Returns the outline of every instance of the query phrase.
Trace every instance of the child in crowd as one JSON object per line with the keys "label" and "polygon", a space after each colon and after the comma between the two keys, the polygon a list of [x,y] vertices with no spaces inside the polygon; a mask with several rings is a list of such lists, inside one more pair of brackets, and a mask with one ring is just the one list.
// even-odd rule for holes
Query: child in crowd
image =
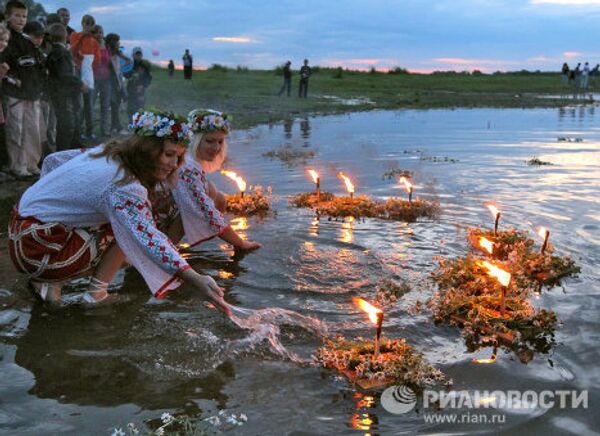
{"label": "child in crowd", "polygon": [[149,62],[143,59],[143,53],[141,47],[135,47],[132,51],[134,62],[132,70],[124,74],[126,78],[128,78],[127,88],[128,98],[128,114],[132,115],[145,105],[145,92],[152,80],[151,69]]}
{"label": "child in crowd", "polygon": [[120,35],[113,33],[109,33],[105,38],[105,44],[110,53],[110,69],[111,91],[110,103],[111,109],[111,133],[114,135],[122,133],[122,127],[120,119],[120,105],[124,95],[124,85],[122,73],[122,65],[131,65],[133,60],[123,54],[120,48]]}
{"label": "child in crowd", "polygon": [[[39,123],[40,129],[40,140],[42,144],[42,154],[45,155],[56,151],[55,144],[55,124],[54,113],[51,114],[51,106],[48,94],[47,83],[47,72],[43,77],[42,90],[40,98],[40,119]],[[40,53],[39,53],[42,65],[45,65],[47,53],[49,52],[49,48],[45,39],[45,28],[39,21],[30,21],[24,26],[23,34],[31,40]],[[53,134],[49,134],[49,131],[53,131]]]}
{"label": "child in crowd", "polygon": [[94,90],[93,71],[93,65],[98,63],[100,58],[100,46],[95,38],[92,34],[92,30],[96,24],[94,17],[85,14],[82,18],[82,32],[75,32],[70,35],[70,48],[76,68],[80,78],[86,83],[89,90],[83,93],[83,115],[79,120],[78,126],[81,126],[85,119],[85,134],[82,139],[96,140],[96,138],[93,132],[93,94]]}
{"label": "child in crowd", "polygon": [[66,45],[67,37],[66,27],[59,23],[54,23],[48,29],[48,37],[52,44],[52,48],[48,56],[47,65],[49,76],[49,94],[56,115],[57,127],[56,146],[58,150],[65,150],[78,147],[79,142],[78,131],[76,127],[77,117],[78,100],[82,91],[87,90],[83,83],[76,74],[72,57]]}
{"label": "child in crowd", "polygon": [[27,21],[28,10],[25,4],[18,0],[10,0],[6,5],[5,10],[7,22],[11,34],[8,46],[5,51],[4,58],[16,80],[3,84],[7,110],[6,119],[6,139],[10,171],[19,178],[39,174],[38,163],[41,157],[40,112],[40,100],[45,73],[40,53],[31,40],[22,34],[23,29]]}
{"label": "child in crowd", "polygon": [[92,107],[94,107],[96,98],[100,98],[100,136],[106,138],[110,133],[109,117],[111,93],[111,70],[110,72],[111,56],[109,50],[105,45],[104,34],[103,28],[99,25],[95,25],[92,29],[92,34],[99,45],[99,58],[93,63],[94,83],[94,88],[92,103]]}
{"label": "child in crowd", "polygon": [[[0,103],[0,162],[2,162],[2,167],[0,175],[0,182],[11,178],[3,172],[10,170],[5,164],[8,160],[6,149],[5,134],[4,127],[5,129],[5,119],[2,106]],[[0,24],[0,54],[5,50],[8,45],[10,33],[4,24]],[[2,60],[0,60],[0,85],[6,76],[10,67]],[[1,86],[0,89],[0,102],[2,98],[1,91]]]}

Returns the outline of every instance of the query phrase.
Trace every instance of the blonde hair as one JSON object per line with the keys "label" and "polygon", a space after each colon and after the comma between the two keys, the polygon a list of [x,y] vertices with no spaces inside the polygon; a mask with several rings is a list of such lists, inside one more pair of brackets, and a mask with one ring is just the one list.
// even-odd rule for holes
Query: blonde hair
{"label": "blonde hair", "polygon": [[192,141],[189,152],[192,159],[200,163],[203,170],[207,173],[211,173],[215,171],[220,169],[227,155],[228,146],[226,139],[223,143],[221,150],[218,154],[213,161],[207,161],[199,160],[197,156],[200,145],[204,136],[208,133],[204,133],[200,134],[195,134]]}

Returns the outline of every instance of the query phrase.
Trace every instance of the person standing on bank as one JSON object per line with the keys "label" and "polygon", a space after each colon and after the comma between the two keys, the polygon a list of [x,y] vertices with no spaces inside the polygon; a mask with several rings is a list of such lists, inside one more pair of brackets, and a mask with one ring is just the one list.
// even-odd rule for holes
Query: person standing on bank
{"label": "person standing on bank", "polygon": [[311,69],[308,65],[308,59],[304,59],[304,65],[301,67],[300,71],[299,94],[299,98],[307,98],[308,83],[311,75]]}
{"label": "person standing on bank", "polygon": [[291,68],[291,61],[287,61],[283,68],[283,84],[277,96],[281,96],[286,89],[287,91],[287,96],[290,97],[291,89],[291,79],[292,75]]}
{"label": "person standing on bank", "polygon": [[567,87],[569,83],[569,74],[570,70],[568,64],[565,62],[562,67],[561,73],[562,77],[562,81],[563,87]]}
{"label": "person standing on bank", "polygon": [[7,48],[3,54],[11,75],[15,80],[4,83],[3,89],[6,100],[6,143],[9,160],[9,169],[18,178],[40,174],[38,163],[42,154],[40,124],[41,105],[40,100],[45,79],[45,69],[41,62],[41,54],[39,50],[30,39],[23,35],[23,30],[27,20],[28,10],[25,4],[17,0],[11,0],[6,5],[6,19],[10,33],[10,37]]}
{"label": "person standing on bank", "polygon": [[169,78],[173,78],[175,70],[174,60],[170,60],[168,64],[168,72]]}
{"label": "person standing on bank", "polygon": [[81,20],[82,28],[82,32],[75,32],[70,35],[70,48],[74,63],[79,76],[86,85],[88,90],[82,93],[83,105],[83,110],[79,112],[79,119],[78,126],[80,130],[85,122],[85,133],[82,137],[82,140],[97,140],[93,132],[93,115],[94,81],[94,66],[100,61],[100,46],[96,39],[92,33],[93,28],[96,24],[94,17],[90,15],[84,15]]}
{"label": "person standing on bank", "polygon": [[112,135],[116,135],[123,134],[120,118],[120,111],[121,103],[125,95],[124,84],[122,76],[122,65],[132,65],[132,60],[121,52],[120,47],[120,36],[115,33],[109,33],[105,38],[105,44],[110,53],[110,75],[111,85],[110,108],[111,116],[110,131]]}
{"label": "person standing on bank", "polygon": [[145,106],[145,92],[152,82],[151,67],[149,62],[143,58],[143,53],[141,47],[135,47],[132,51],[132,55],[134,60],[133,67],[130,71],[123,74],[128,79],[127,86],[127,94],[128,104],[127,109],[130,116],[137,112],[141,108]]}
{"label": "person standing on bank", "polygon": [[186,49],[183,57],[182,58],[183,61],[184,77],[185,80],[191,80],[192,78],[193,64],[193,58],[189,51],[189,49]]}
{"label": "person standing on bank", "polygon": [[69,40],[71,35],[75,30],[69,26],[70,18],[70,12],[67,8],[63,7],[62,7],[57,10],[57,14],[60,18],[60,22],[65,26],[67,33],[67,43]]}
{"label": "person standing on bank", "polygon": [[48,89],[51,103],[54,109],[56,120],[56,147],[58,151],[77,148],[79,144],[78,130],[76,126],[77,118],[76,110],[79,106],[78,100],[82,91],[87,90],[82,82],[76,74],[71,54],[66,45],[67,35],[66,27],[59,23],[54,23],[47,30],[52,47],[46,62],[49,75],[48,82]]}

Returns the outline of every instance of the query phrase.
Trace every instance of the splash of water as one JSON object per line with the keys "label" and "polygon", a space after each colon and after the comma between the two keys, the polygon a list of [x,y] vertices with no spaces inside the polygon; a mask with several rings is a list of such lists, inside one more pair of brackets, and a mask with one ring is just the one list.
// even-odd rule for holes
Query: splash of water
{"label": "splash of water", "polygon": [[228,350],[236,353],[249,349],[253,349],[266,340],[270,344],[272,349],[278,354],[296,363],[308,363],[307,360],[286,349],[279,339],[281,325],[291,325],[300,327],[318,336],[322,337],[328,335],[328,329],[326,323],[317,319],[288,310],[279,308],[269,308],[257,310],[228,305],[232,312],[230,319],[238,326],[243,329],[252,331],[249,335],[242,339],[230,342],[228,346]]}

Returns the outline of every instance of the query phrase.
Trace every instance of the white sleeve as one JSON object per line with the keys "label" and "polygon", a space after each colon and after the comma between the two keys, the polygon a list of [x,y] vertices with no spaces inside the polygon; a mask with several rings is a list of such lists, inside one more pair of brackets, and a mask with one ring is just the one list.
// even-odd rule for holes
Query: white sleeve
{"label": "white sleeve", "polygon": [[108,215],[116,241],[131,263],[144,278],[154,296],[160,298],[164,296],[169,292],[181,286],[182,282],[175,274],[180,271],[190,268],[166,235],[158,230],[152,216],[151,206],[147,198],[147,190],[138,184],[130,184],[112,189],[106,196],[106,204]]}
{"label": "white sleeve", "polygon": [[186,238],[191,247],[219,235],[228,228],[228,224],[222,214],[216,207],[213,200],[209,196],[206,189],[206,181],[204,173],[199,165],[195,162],[186,162],[179,170],[179,177],[177,185],[173,190],[173,195],[179,209]]}

